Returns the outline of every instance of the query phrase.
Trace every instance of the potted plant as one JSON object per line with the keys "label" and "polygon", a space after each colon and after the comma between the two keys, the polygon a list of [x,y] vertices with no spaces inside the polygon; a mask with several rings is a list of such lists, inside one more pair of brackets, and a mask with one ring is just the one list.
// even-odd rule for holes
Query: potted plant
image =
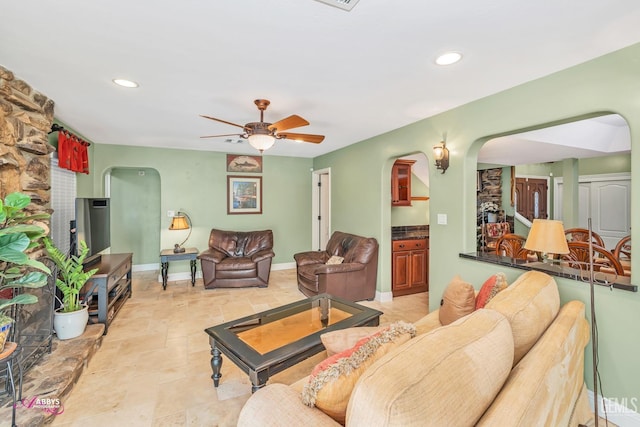
{"label": "potted plant", "polygon": [[80,255],[72,255],[68,256],[58,249],[50,238],[45,238],[44,241],[47,252],[59,270],[56,280],[56,286],[62,293],[62,307],[54,311],[54,329],[58,338],[62,340],[74,338],[81,335],[84,331],[89,317],[87,305],[80,300],[80,291],[86,283],[98,270],[97,268],[84,272],[83,263],[89,251],[85,241],[79,240]]}
{"label": "potted plant", "polygon": [[487,214],[487,222],[492,223],[498,222],[497,221],[497,214],[499,210],[499,208],[497,204],[493,202],[490,202],[486,201],[488,202],[483,202],[480,206],[484,216],[485,211]]}
{"label": "potted plant", "polygon": [[21,288],[38,288],[45,285],[50,271],[44,264],[29,257],[26,252],[38,246],[41,238],[45,235],[46,231],[41,227],[32,223],[35,220],[48,219],[48,214],[27,215],[24,210],[31,202],[30,196],[16,192],[6,196],[3,202],[0,198],[0,353],[4,348],[10,327],[14,320],[8,315],[8,309],[12,306],[20,304],[31,304],[37,302],[38,298],[34,295],[28,294],[21,294],[15,295],[15,290]]}

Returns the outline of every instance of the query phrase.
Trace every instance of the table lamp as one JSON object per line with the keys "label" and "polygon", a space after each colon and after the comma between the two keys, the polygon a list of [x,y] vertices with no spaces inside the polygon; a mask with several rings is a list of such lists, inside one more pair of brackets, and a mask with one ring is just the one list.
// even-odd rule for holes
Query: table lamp
{"label": "table lamp", "polygon": [[190,236],[192,229],[192,223],[189,216],[183,211],[178,211],[176,215],[172,219],[171,226],[170,224],[169,230],[184,230],[188,229],[189,232],[186,238],[180,244],[175,243],[173,253],[181,253],[185,252],[185,248],[183,246],[186,242]]}
{"label": "table lamp", "polygon": [[545,262],[547,258],[548,254],[557,254],[561,255],[568,254],[569,251],[562,221],[543,219],[534,219],[526,241],[524,247],[525,249],[537,252],[539,261]]}

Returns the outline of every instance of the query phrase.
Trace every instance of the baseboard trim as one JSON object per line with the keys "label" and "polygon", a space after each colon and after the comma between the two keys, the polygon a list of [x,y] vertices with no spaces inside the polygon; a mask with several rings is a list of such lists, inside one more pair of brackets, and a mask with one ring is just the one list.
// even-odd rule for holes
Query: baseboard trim
{"label": "baseboard trim", "polygon": [[[140,264],[132,266],[132,271],[136,272],[160,270],[160,263],[151,264]],[[169,273],[167,279],[168,281],[189,280],[191,279],[191,274],[189,271],[183,272]],[[284,263],[272,264],[271,270],[274,271],[292,269],[296,268],[295,261],[290,263]],[[196,278],[202,278],[202,273],[198,270],[196,273]],[[157,281],[161,283],[162,281],[162,277],[159,273]]]}
{"label": "baseboard trim", "polygon": [[381,292],[376,290],[376,293],[374,299],[379,302],[390,302],[393,300],[393,296],[392,292]]}
{"label": "baseboard trim", "polygon": [[284,263],[272,264],[271,269],[271,271],[294,269],[296,268],[296,263],[294,262],[290,262],[288,263]]}
{"label": "baseboard trim", "polygon": [[[636,397],[628,398],[607,398],[599,395],[599,417],[603,419],[605,418],[605,408],[608,420],[620,427],[640,427],[640,413],[637,412],[640,405],[640,401]],[[593,410],[594,406],[594,394],[592,390],[587,389],[588,398],[591,409]]]}
{"label": "baseboard trim", "polygon": [[132,267],[132,271],[134,272],[147,271],[159,270],[160,268],[160,264],[158,263],[153,263],[151,264],[143,264],[133,265]]}

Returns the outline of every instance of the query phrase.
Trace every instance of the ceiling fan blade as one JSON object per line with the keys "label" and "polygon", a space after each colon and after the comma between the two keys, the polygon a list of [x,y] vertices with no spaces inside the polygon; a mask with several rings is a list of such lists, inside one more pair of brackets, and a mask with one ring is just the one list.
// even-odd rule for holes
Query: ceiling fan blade
{"label": "ceiling fan blade", "polygon": [[234,126],[239,127],[244,129],[246,127],[243,125],[241,125],[227,121],[220,119],[204,115],[200,115],[201,117],[212,120],[227,124]]}
{"label": "ceiling fan blade", "polygon": [[309,122],[303,118],[297,115],[291,115],[272,124],[267,128],[270,130],[281,131],[285,130],[304,126],[309,125]]}
{"label": "ceiling fan blade", "polygon": [[313,143],[320,143],[324,140],[325,136],[321,135],[306,134],[296,133],[279,133],[276,135],[280,138],[285,138],[290,140],[306,142]]}
{"label": "ceiling fan blade", "polygon": [[217,135],[201,136],[199,137],[201,138],[208,138],[221,137],[232,136],[236,136],[240,137],[243,135],[241,134],[221,134]]}

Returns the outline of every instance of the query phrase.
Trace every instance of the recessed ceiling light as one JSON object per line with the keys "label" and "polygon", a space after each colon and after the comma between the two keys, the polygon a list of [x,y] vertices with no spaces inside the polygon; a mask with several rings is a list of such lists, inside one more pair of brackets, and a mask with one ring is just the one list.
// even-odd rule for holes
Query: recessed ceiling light
{"label": "recessed ceiling light", "polygon": [[123,87],[130,88],[137,88],[139,85],[135,82],[130,80],[124,79],[113,79],[112,81],[116,84]]}
{"label": "recessed ceiling light", "polygon": [[435,62],[439,65],[450,65],[455,63],[461,60],[462,58],[462,54],[458,52],[447,52],[437,57]]}

